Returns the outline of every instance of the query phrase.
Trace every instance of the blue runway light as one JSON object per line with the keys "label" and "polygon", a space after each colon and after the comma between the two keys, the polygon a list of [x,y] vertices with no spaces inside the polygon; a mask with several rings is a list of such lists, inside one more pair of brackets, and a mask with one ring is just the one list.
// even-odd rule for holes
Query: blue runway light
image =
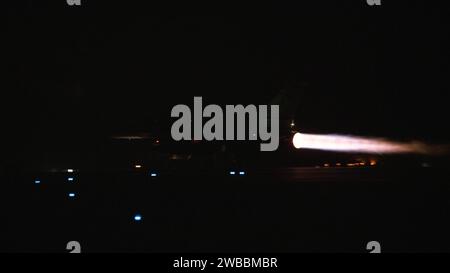
{"label": "blue runway light", "polygon": [[39,180],[35,180],[34,183],[36,184],[40,184],[42,182]]}
{"label": "blue runway light", "polygon": [[134,216],[134,220],[138,222],[142,221],[143,217],[139,214],[138,214]]}
{"label": "blue runway light", "polygon": [[71,198],[73,198],[77,195],[74,193],[69,193],[69,197]]}
{"label": "blue runway light", "polygon": [[237,172],[231,171],[230,170],[230,175],[235,175],[236,173]]}
{"label": "blue runway light", "polygon": [[73,182],[74,180],[75,179],[71,177],[67,179],[69,182]]}
{"label": "blue runway light", "polygon": [[245,174],[246,173],[242,171],[238,173],[240,174],[238,175],[244,176]]}
{"label": "blue runway light", "polygon": [[151,173],[151,177],[157,177],[157,174],[155,173]]}

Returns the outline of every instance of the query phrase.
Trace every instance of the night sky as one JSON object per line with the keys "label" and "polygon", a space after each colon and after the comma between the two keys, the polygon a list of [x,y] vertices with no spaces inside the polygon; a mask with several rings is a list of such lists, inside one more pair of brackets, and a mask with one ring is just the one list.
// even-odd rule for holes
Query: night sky
{"label": "night sky", "polygon": [[[67,242],[78,239],[86,252],[110,251],[191,252],[258,251],[277,252],[367,252],[366,242],[379,239],[385,251],[450,251],[449,167],[450,159],[449,101],[450,47],[449,8],[423,0],[382,0],[382,6],[369,6],[366,0],[272,2],[268,4],[249,5],[176,3],[82,0],[82,6],[68,6],[65,0],[16,0],[1,4],[0,15],[6,19],[1,32],[3,74],[0,105],[1,122],[0,193],[0,251],[66,251]],[[272,104],[280,101],[280,146],[276,152],[261,152],[257,141],[174,141],[170,135],[172,107],[179,104],[193,105],[194,96],[203,96],[203,105]],[[324,134],[352,135],[356,138],[320,137]],[[300,139],[295,148],[291,140],[294,134]],[[147,136],[138,141],[122,136]]]}
{"label": "night sky", "polygon": [[386,2],[380,7],[370,7],[363,0],[296,4],[292,5],[273,3],[268,6],[255,7],[252,13],[245,8],[215,7],[206,13],[196,6],[182,7],[145,6],[125,3],[102,3],[86,0],[82,7],[68,7],[64,1],[24,1],[12,4],[5,11],[8,23],[2,37],[8,76],[2,86],[2,111],[8,140],[35,148],[44,145],[48,148],[75,141],[86,144],[116,132],[143,131],[157,123],[162,131],[170,130],[170,109],[177,104],[192,104],[193,96],[203,96],[205,104],[268,104],[281,89],[293,90],[298,95],[297,124],[303,131],[315,133],[337,133],[389,137],[408,140],[416,139],[442,143],[449,139],[448,120],[449,29],[447,25],[448,9],[422,1],[404,1]]}

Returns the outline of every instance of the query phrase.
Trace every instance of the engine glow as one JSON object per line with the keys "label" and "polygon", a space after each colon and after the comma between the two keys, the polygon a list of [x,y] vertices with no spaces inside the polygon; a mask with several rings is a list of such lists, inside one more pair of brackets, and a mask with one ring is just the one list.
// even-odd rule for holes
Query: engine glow
{"label": "engine glow", "polygon": [[331,135],[324,135],[310,134],[296,133],[293,138],[293,144],[296,149],[312,149],[328,151],[345,152],[357,152],[373,154],[390,154],[413,153],[425,154],[436,153],[435,149],[420,142],[408,142],[406,143],[390,141],[385,139],[377,138],[370,138],[349,136]]}

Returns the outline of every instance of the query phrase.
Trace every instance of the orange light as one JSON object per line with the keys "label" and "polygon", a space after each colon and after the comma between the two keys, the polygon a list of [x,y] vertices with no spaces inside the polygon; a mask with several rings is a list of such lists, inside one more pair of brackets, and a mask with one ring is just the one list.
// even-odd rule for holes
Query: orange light
{"label": "orange light", "polygon": [[378,164],[377,163],[375,160],[371,160],[370,162],[370,166],[374,166]]}
{"label": "orange light", "polygon": [[323,165],[325,166],[323,167],[329,167],[331,165],[327,163]]}
{"label": "orange light", "polygon": [[137,169],[141,169],[142,167],[142,165],[135,165],[136,170]]}
{"label": "orange light", "polygon": [[342,166],[342,164],[340,163],[336,163],[336,166]]}

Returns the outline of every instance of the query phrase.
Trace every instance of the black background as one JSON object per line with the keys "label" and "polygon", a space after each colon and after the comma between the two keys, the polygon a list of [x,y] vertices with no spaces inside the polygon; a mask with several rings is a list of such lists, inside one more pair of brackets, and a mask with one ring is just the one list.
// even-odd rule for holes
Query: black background
{"label": "black background", "polygon": [[[344,174],[337,175],[342,182],[328,181],[297,183],[279,178],[288,173],[233,179],[226,177],[185,177],[180,173],[164,177],[152,185],[142,173],[126,177],[115,174],[79,174],[80,184],[76,187],[81,199],[76,206],[65,199],[67,187],[58,184],[65,176],[48,178],[52,182],[37,190],[30,183],[36,178],[28,173],[10,174],[10,170],[36,162],[37,157],[51,158],[54,151],[69,159],[74,151],[96,153],[111,135],[118,132],[145,131],[156,123],[160,131],[168,133],[171,125],[170,110],[176,104],[192,104],[193,96],[203,96],[205,104],[266,104],[283,89],[296,90],[299,100],[296,115],[297,126],[304,132],[376,136],[402,140],[421,140],[431,143],[447,144],[450,139],[447,120],[449,116],[448,98],[449,48],[448,7],[427,1],[384,1],[380,7],[368,6],[365,1],[299,1],[295,4],[276,2],[251,6],[236,5],[158,4],[85,0],[80,7],[68,7],[64,1],[14,1],[0,11],[7,21],[2,36],[2,63],[7,66],[1,94],[2,138],[2,168],[8,176],[1,200],[6,227],[2,241],[6,250],[21,251],[64,251],[64,243],[78,237],[87,251],[189,251],[364,252],[366,241],[381,239],[387,251],[448,251],[448,174],[445,169],[408,169],[379,171],[389,179],[377,182],[378,169],[368,175],[356,170],[352,181]],[[130,219],[140,209],[147,220],[140,227]]]}
{"label": "black background", "polygon": [[3,41],[8,72],[2,100],[5,120],[10,135],[26,135],[37,141],[43,135],[56,139],[67,137],[66,131],[78,137],[101,135],[119,129],[145,128],[152,119],[167,119],[173,106],[180,103],[191,104],[193,95],[202,95],[206,103],[226,104],[267,103],[281,89],[307,83],[308,87],[300,90],[301,98],[297,113],[299,126],[309,131],[382,136],[442,142],[447,139],[449,51],[448,8],[423,1],[389,1],[378,7],[368,6],[365,1],[300,1],[296,4],[276,3],[251,7],[185,5],[172,7],[131,3],[103,3],[86,0],[81,7],[68,7],[65,2],[22,1],[7,9],[7,26]]}

